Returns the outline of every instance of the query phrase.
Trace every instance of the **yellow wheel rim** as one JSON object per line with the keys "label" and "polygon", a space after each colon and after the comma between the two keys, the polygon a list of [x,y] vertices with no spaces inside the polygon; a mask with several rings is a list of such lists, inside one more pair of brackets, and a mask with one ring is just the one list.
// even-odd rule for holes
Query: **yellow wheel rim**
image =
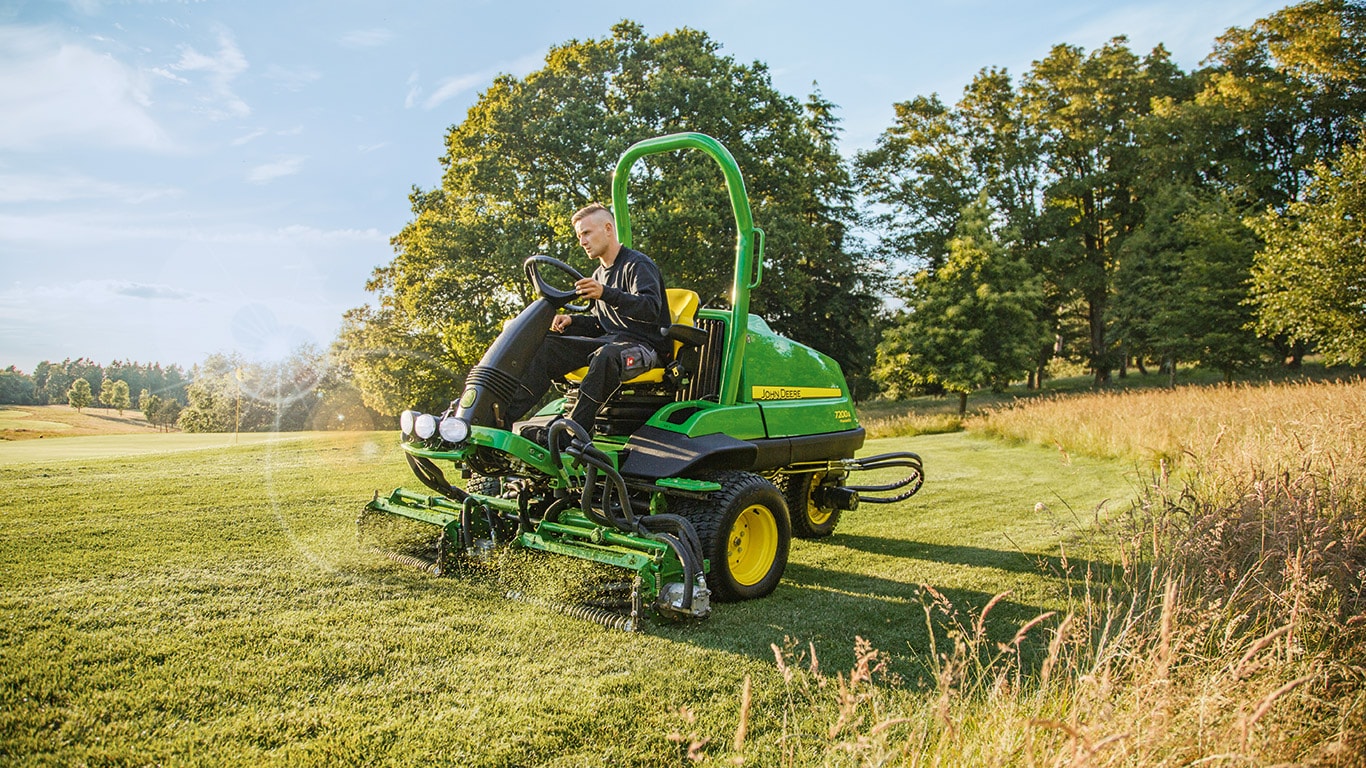
{"label": "yellow wheel rim", "polygon": [[816,490],[825,476],[824,474],[812,475],[808,489],[806,509],[807,519],[814,525],[822,525],[828,522],[834,509],[822,509],[817,506],[814,499]]}
{"label": "yellow wheel rim", "polygon": [[727,556],[731,577],[741,586],[753,586],[763,580],[770,572],[778,551],[778,531],[773,512],[765,505],[757,504],[747,508],[738,515],[732,526],[728,537]]}

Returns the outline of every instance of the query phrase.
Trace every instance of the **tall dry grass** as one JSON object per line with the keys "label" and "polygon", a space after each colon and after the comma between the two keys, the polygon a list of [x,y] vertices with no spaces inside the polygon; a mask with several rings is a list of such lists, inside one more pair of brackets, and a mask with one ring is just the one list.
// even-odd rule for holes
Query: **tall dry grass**
{"label": "tall dry grass", "polygon": [[[856,648],[855,668],[830,673],[819,668],[813,647],[774,648],[793,725],[783,735],[791,765],[1241,766],[1246,765],[1366,766],[1366,382],[1199,389],[1080,397],[1030,403],[979,418],[971,427],[1000,437],[1040,442],[1060,450],[1152,462],[1151,480],[1131,509],[1098,522],[1092,535],[1116,560],[1114,573],[1085,573],[1067,612],[1041,615],[1015,629],[1011,640],[989,639],[990,613],[1003,594],[978,611],[964,611],[927,585],[921,595],[934,645],[915,654],[930,688],[916,691],[882,676],[884,656],[867,645]],[[736,736],[730,762],[744,763],[743,736]]]}

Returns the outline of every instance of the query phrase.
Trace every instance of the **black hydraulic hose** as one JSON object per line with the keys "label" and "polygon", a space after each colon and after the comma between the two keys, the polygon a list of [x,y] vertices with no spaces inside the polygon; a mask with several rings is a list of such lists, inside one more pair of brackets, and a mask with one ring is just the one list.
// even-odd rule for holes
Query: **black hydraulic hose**
{"label": "black hydraulic hose", "polygon": [[[846,487],[860,494],[860,502],[879,504],[895,503],[910,498],[922,487],[924,480],[924,473],[922,460],[917,454],[908,452],[882,454],[854,461],[852,469],[866,471],[903,467],[914,470],[905,478],[896,482],[881,485],[851,486]],[[863,496],[862,493],[880,493],[897,490],[910,486],[909,490],[891,497]]]}
{"label": "black hydraulic hose", "polygon": [[472,521],[472,512],[471,507],[474,500],[468,497],[464,501],[461,512],[460,519],[460,525],[461,529],[460,533],[462,550],[469,552],[473,547],[473,537],[471,525]]}
{"label": "black hydraulic hose", "polygon": [[441,495],[462,503],[467,497],[466,492],[451,485],[439,468],[431,461],[424,457],[419,457],[405,452],[405,458],[417,478],[430,489]]}
{"label": "black hydraulic hose", "polygon": [[695,562],[693,553],[674,535],[667,533],[653,533],[651,537],[668,545],[678,557],[683,567],[684,574],[683,587],[683,594],[680,607],[684,610],[691,610],[694,596],[696,578],[699,571],[699,564]]}
{"label": "black hydraulic hose", "polygon": [[522,487],[517,495],[518,507],[517,517],[518,531],[518,535],[530,532],[532,528],[529,509],[530,499],[530,495],[525,487]]}
{"label": "black hydraulic hose", "polygon": [[568,495],[564,495],[554,500],[544,512],[543,519],[550,522],[555,523],[559,522],[559,516],[564,510],[573,504],[574,498]]}
{"label": "black hydraulic hose", "polygon": [[640,518],[640,524],[648,530],[655,531],[666,529],[671,529],[697,556],[699,560],[702,549],[699,537],[694,526],[690,520],[680,515],[665,513],[661,513]]}

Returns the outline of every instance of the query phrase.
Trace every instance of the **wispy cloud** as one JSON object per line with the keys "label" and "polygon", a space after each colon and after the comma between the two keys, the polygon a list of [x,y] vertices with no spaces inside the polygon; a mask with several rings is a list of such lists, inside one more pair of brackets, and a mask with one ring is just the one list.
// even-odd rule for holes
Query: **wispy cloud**
{"label": "wispy cloud", "polygon": [[207,92],[200,97],[205,106],[204,111],[212,119],[242,118],[251,115],[251,107],[235,93],[232,83],[237,76],[248,69],[249,64],[229,31],[223,29],[218,32],[218,51],[211,55],[201,53],[189,45],[180,45],[180,59],[169,67],[171,71],[200,74],[204,76],[208,87]]}
{"label": "wispy cloud", "polygon": [[185,301],[196,302],[205,301],[204,297],[192,291],[161,284],[144,283],[114,279],[88,279],[76,281],[41,285],[14,286],[0,295],[5,297],[6,303],[13,301],[29,304],[73,300],[94,303],[101,303],[117,299],[129,299],[159,301]]}
{"label": "wispy cloud", "polygon": [[109,182],[82,175],[64,174],[51,175],[35,174],[0,174],[0,203],[46,203],[76,200],[106,200],[135,204],[163,198],[181,196],[182,190],[172,187],[145,187]]}
{"label": "wispy cloud", "polygon": [[446,102],[471,90],[482,84],[492,82],[493,78],[504,73],[522,77],[543,65],[546,51],[541,50],[478,72],[449,76],[440,81],[430,95],[425,96],[418,73],[414,71],[408,80],[408,90],[405,100],[405,108],[412,108],[419,105],[425,110],[432,110]]}
{"label": "wispy cloud", "polygon": [[266,135],[268,131],[264,129],[256,129],[234,139],[230,142],[231,146],[243,146],[256,139]]}
{"label": "wispy cloud", "polygon": [[266,77],[274,82],[283,90],[293,92],[301,91],[322,77],[321,73],[315,70],[306,68],[288,69],[272,63],[267,69]]}
{"label": "wispy cloud", "polygon": [[287,156],[275,161],[257,166],[250,171],[246,177],[249,182],[259,184],[265,184],[280,178],[297,174],[301,171],[303,163],[307,160],[307,156]]}
{"label": "wispy cloud", "polygon": [[313,244],[339,244],[354,243],[383,246],[389,242],[391,234],[375,228],[324,229],[308,225],[291,225],[273,228],[183,224],[184,213],[172,211],[156,216],[132,217],[115,213],[70,212],[32,215],[15,215],[0,209],[0,254],[8,244],[28,249],[36,243],[51,247],[85,246],[103,243],[149,242],[212,243],[263,246],[277,245],[287,250]]}
{"label": "wispy cloud", "polygon": [[344,47],[354,49],[375,48],[386,44],[394,38],[394,33],[386,28],[371,28],[367,29],[354,30],[342,36],[338,42]]}
{"label": "wispy cloud", "polygon": [[69,41],[51,28],[0,26],[0,115],[0,149],[29,151],[62,146],[72,140],[87,146],[131,148],[162,151],[174,149],[169,138],[150,113],[150,88],[144,76],[111,56],[98,53],[82,44]]}

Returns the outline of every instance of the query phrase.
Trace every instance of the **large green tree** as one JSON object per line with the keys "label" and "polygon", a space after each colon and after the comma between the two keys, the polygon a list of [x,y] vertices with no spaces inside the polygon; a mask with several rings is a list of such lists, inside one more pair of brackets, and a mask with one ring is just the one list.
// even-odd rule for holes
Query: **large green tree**
{"label": "large green tree", "polygon": [[1252,223],[1267,245],[1257,254],[1253,274],[1258,330],[1269,335],[1283,334],[1290,338],[1313,343],[1330,363],[1343,362],[1355,365],[1366,359],[1366,146],[1347,147],[1338,162],[1319,165],[1307,189],[1306,200],[1291,204],[1284,213],[1271,209]]}
{"label": "large green tree", "polygon": [[1121,244],[1143,218],[1137,192],[1140,164],[1138,133],[1140,120],[1150,112],[1153,100],[1180,90],[1184,76],[1160,45],[1142,59],[1129,50],[1126,39],[1120,36],[1087,55],[1078,46],[1056,45],[1047,57],[1036,63],[1024,80],[1025,115],[1039,136],[1046,170],[1047,225],[1050,237],[1054,272],[1082,303],[1089,332],[1089,362],[1098,384],[1107,381],[1115,362],[1107,328],[1108,308]]}
{"label": "large green tree", "polygon": [[969,393],[986,385],[999,389],[1029,373],[1038,347],[1048,330],[1039,319],[1043,295],[1042,281],[1025,260],[1002,246],[989,229],[989,207],[984,199],[965,208],[943,264],[933,270],[921,270],[906,286],[907,309],[897,323],[887,331],[878,350],[878,375],[893,396],[905,396],[918,386],[938,385],[959,395],[959,413],[965,412]]}
{"label": "large green tree", "polygon": [[[838,128],[832,105],[815,95],[805,103],[774,90],[765,65],[736,63],[702,32],[686,29],[651,38],[635,23],[621,22],[606,39],[567,42],[550,50],[543,68],[523,78],[499,76],[447,136],[441,187],[411,193],[413,218],[394,239],[395,259],[375,272],[367,288],[377,294],[377,305],[349,311],[336,348],[372,406],[389,414],[407,406],[442,407],[508,317],[531,298],[520,264],[528,256],[542,252],[589,269],[568,223],[572,212],[588,202],[610,200],[610,173],[618,156],[636,140],[675,131],[698,130],[718,138],[735,156],[745,176],[756,222],[767,231],[765,281],[752,298],[752,310],[769,318],[775,329],[833,355],[855,378],[871,359],[870,324],[878,309],[871,285],[878,265],[857,257],[850,230],[855,221],[849,172],[835,146]],[[736,234],[722,178],[712,162],[697,152],[648,157],[637,166],[630,185],[634,244],[657,260],[669,285],[695,289],[709,305],[727,303]]]}

